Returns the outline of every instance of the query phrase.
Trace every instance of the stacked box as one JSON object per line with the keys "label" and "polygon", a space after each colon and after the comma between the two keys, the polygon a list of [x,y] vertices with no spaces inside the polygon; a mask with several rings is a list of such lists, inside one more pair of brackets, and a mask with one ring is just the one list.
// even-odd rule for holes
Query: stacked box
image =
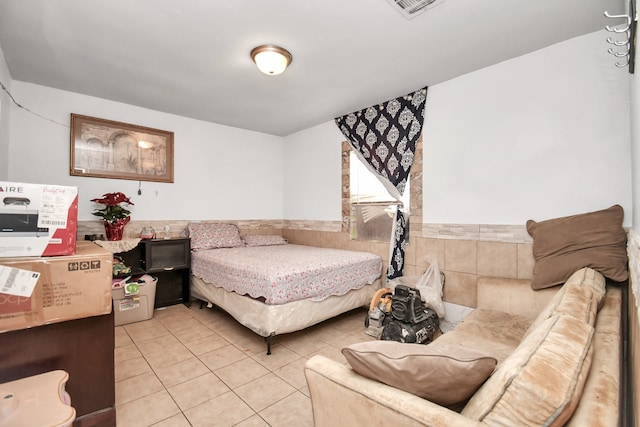
{"label": "stacked box", "polygon": [[50,256],[71,255],[75,253],[76,245],[78,202],[78,192],[77,187],[8,182],[0,181],[0,257],[35,256]]}
{"label": "stacked box", "polygon": [[[34,257],[0,258],[0,309],[0,332],[3,332],[110,313],[112,304],[111,295],[113,254],[92,242],[78,241],[75,255],[51,257]],[[29,296],[19,296],[14,293],[16,287],[12,285],[19,272],[32,272],[39,276],[33,290]]]}

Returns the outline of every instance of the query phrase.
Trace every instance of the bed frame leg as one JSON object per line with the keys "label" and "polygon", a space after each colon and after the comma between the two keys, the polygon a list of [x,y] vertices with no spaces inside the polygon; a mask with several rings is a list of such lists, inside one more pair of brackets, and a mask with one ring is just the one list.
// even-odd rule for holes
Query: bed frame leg
{"label": "bed frame leg", "polygon": [[[213,308],[213,304],[212,303],[207,301],[206,303],[206,307],[209,308]],[[204,305],[205,305],[205,301],[204,300],[200,300],[200,309],[203,309]]]}
{"label": "bed frame leg", "polygon": [[271,355],[271,345],[272,339],[275,335],[275,333],[273,331],[269,336],[265,337],[265,340],[267,344],[267,355]]}

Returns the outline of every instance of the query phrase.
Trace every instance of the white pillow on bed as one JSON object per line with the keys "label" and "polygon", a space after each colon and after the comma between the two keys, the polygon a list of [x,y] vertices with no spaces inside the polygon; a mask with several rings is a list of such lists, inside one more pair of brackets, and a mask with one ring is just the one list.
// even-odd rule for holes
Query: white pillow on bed
{"label": "white pillow on bed", "polygon": [[221,248],[228,248],[239,247],[243,245],[237,226],[235,224],[217,223],[189,223],[188,226],[189,237],[191,238],[191,249],[195,251],[199,250]]}
{"label": "white pillow on bed", "polygon": [[241,238],[247,247],[263,246],[282,245],[287,244],[287,242],[282,236],[276,235],[247,235]]}

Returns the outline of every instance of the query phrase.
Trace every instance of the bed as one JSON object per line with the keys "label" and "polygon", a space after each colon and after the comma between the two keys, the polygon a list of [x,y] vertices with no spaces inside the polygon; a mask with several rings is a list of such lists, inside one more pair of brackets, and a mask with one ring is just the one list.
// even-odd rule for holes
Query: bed
{"label": "bed", "polygon": [[227,312],[243,325],[265,338],[267,345],[267,354],[271,354],[271,344],[273,336],[300,330],[359,307],[368,306],[373,295],[381,287],[382,260],[378,255],[364,252],[289,244],[280,236],[247,235],[241,238],[235,224],[193,223],[188,226],[192,246],[191,293],[193,297],[207,303],[214,304]]}

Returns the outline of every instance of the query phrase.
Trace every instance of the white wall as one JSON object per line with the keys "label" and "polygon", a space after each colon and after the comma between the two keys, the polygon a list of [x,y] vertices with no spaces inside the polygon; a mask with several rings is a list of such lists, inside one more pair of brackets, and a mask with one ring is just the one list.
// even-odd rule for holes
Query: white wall
{"label": "white wall", "polygon": [[[631,89],[631,105],[630,109],[631,121],[631,151],[632,173],[633,214],[632,229],[629,233],[629,242],[628,247],[631,282],[634,295],[636,308],[640,309],[640,258],[638,258],[640,251],[640,118],[638,114],[640,113],[640,77],[638,74],[640,71],[640,56],[636,55],[635,69],[634,74],[629,77]],[[635,415],[640,418],[640,413]],[[636,358],[640,357],[636,352]],[[640,393],[640,390],[635,392]],[[636,348],[640,346],[639,343]]]}
{"label": "white wall", "polygon": [[332,121],[295,133],[284,138],[285,173],[284,194],[284,219],[336,221],[341,221],[341,187],[342,183],[341,146],[344,137],[334,122]]}
{"label": "white wall", "polygon": [[[0,88],[0,180],[8,180],[8,168],[9,162],[8,158],[9,151],[10,125],[10,99],[6,92]],[[0,48],[0,82],[10,91],[12,80],[1,47]]]}
{"label": "white wall", "polygon": [[640,78],[638,74],[640,71],[640,56],[639,56],[635,63],[635,67],[634,74],[630,76],[631,94],[631,106],[630,110],[631,118],[631,151],[632,173],[633,211],[633,218],[632,227],[640,234]]}
{"label": "white wall", "polygon": [[[97,206],[89,201],[107,192],[122,191],[132,198],[135,204],[131,209],[133,220],[192,219],[281,219],[283,215],[283,145],[282,138],[186,118],[124,104],[13,80],[12,89],[15,98],[23,105],[52,121],[43,119],[15,106],[11,112],[11,138],[9,150],[9,180],[15,181],[79,186],[79,220],[97,219],[89,213]],[[69,122],[71,113],[75,113],[166,130],[174,131],[174,184],[142,182],[142,196],[137,196],[139,181],[69,176],[70,140]]]}
{"label": "white wall", "polygon": [[[427,223],[494,224],[524,224],[529,218],[539,220],[606,208],[615,203],[621,204],[626,211],[625,224],[631,224],[631,182],[628,78],[626,72],[614,65],[616,59],[607,53],[606,31],[601,31],[570,40],[431,87],[428,92],[424,130],[423,221]],[[297,182],[285,188],[285,218],[316,219],[322,206],[331,208],[322,219],[340,219],[340,186],[336,184],[341,134],[332,121],[286,138],[286,176],[295,177]],[[315,158],[336,163],[315,166]],[[327,182],[319,191],[312,191],[322,182]]]}
{"label": "white wall", "polygon": [[625,223],[631,224],[631,171],[629,157],[629,100],[628,73],[613,64],[617,59],[607,53],[606,31],[602,30],[475,72],[430,88],[428,94],[424,132],[424,221],[436,223],[523,224],[529,217],[538,220],[605,208],[616,203],[621,204],[627,213]]}
{"label": "white wall", "polygon": [[[464,223],[523,224],[529,217],[537,220],[603,208],[617,202],[626,209],[625,225],[630,225],[632,208],[628,79],[626,72],[614,66],[615,59],[607,53],[606,32],[602,30],[430,87],[428,92],[424,137],[424,223]],[[213,124],[21,82],[12,81],[12,91],[20,103],[65,126],[57,125],[12,106],[8,180],[55,183],[80,187],[80,220],[93,219],[90,199],[109,191],[122,191],[135,198],[134,219],[262,219],[341,220],[341,142],[344,138],[332,120],[283,138]],[[142,183],[143,196],[137,196],[138,181],[69,177],[69,116],[71,112],[175,131],[176,139],[175,184]]]}

